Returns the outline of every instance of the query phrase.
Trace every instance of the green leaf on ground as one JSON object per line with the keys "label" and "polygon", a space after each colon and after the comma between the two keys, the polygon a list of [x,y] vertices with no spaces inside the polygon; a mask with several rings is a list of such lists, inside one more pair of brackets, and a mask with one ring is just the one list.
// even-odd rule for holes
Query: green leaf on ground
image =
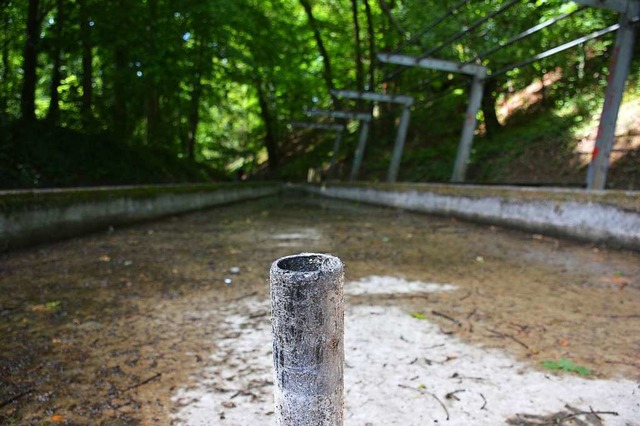
{"label": "green leaf on ground", "polygon": [[559,370],[567,372],[571,372],[579,374],[585,376],[591,374],[591,371],[585,367],[576,365],[571,361],[564,358],[561,358],[559,362],[553,361],[542,361],[541,364],[544,368],[551,370]]}
{"label": "green leaf on ground", "polygon": [[414,319],[424,320],[426,319],[426,315],[421,313],[416,312],[412,312],[414,313],[411,313],[411,317],[416,318]]}

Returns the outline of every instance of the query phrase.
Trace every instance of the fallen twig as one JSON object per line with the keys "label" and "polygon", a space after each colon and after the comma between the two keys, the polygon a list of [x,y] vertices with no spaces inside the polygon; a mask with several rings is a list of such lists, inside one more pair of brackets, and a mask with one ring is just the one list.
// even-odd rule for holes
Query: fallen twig
{"label": "fallen twig", "polygon": [[512,418],[507,419],[507,424],[523,426],[563,425],[569,422],[574,423],[587,424],[577,419],[577,417],[586,416],[585,420],[589,421],[589,424],[602,425],[602,418],[598,415],[609,415],[618,416],[619,414],[613,411],[594,411],[592,407],[589,407],[589,411],[579,410],[567,404],[565,406],[566,410],[548,415],[538,415],[521,413]]}
{"label": "fallen twig", "polygon": [[27,395],[33,392],[35,390],[31,389],[28,390],[17,395],[7,400],[0,403],[0,408],[2,408],[10,404]]}
{"label": "fallen twig", "polygon": [[510,334],[504,333],[491,329],[487,328],[487,330],[495,335],[495,337],[507,338],[517,343],[522,346],[526,349],[529,349],[529,346],[512,335]]}
{"label": "fallen twig", "polygon": [[258,294],[258,292],[257,291],[244,295],[234,298],[227,300],[227,302],[233,302],[237,301],[254,296]]}
{"label": "fallen twig", "polygon": [[483,381],[487,379],[485,379],[481,377],[463,376],[456,372],[449,378],[451,378],[465,380]]}
{"label": "fallen twig", "polygon": [[448,421],[450,418],[449,412],[443,402],[434,394],[423,389],[415,388],[410,386],[399,384],[398,386],[402,388],[409,389],[418,392],[422,394],[427,394],[431,396],[441,405],[444,410],[446,414],[446,420]]}
{"label": "fallen twig", "polygon": [[425,392],[429,394],[438,401],[444,410],[446,414],[446,420],[448,421],[450,418],[449,412],[444,404],[434,393]]}
{"label": "fallen twig", "polygon": [[438,345],[434,345],[429,347],[424,348],[424,350],[427,350],[439,347],[442,347],[446,345],[443,344],[436,344]]}
{"label": "fallen twig", "polygon": [[130,386],[120,391],[121,392],[125,392],[144,385],[158,378],[163,374],[159,372],[152,376],[144,380],[143,381]]}
{"label": "fallen twig", "polygon": [[481,408],[481,410],[487,409],[486,408],[487,403],[486,399],[482,393],[480,393],[480,395],[484,402]]}
{"label": "fallen twig", "polygon": [[465,389],[460,389],[448,393],[445,395],[445,399],[454,399],[458,401],[460,401],[460,399],[455,395],[458,393],[464,392],[467,390]]}
{"label": "fallen twig", "polygon": [[469,320],[477,311],[477,307],[475,308],[466,316],[466,320]]}
{"label": "fallen twig", "polygon": [[462,327],[462,323],[456,319],[449,316],[443,313],[433,310],[432,309],[432,314],[446,319],[456,324],[460,327]]}
{"label": "fallen twig", "polygon": [[598,420],[602,420],[598,415],[608,415],[619,416],[619,412],[609,411],[595,411],[590,407],[590,411],[578,410],[568,405],[564,407],[574,412],[559,419],[559,424],[563,424],[567,420],[573,419],[573,418],[585,415],[591,415],[595,416]]}
{"label": "fallen twig", "polygon": [[640,363],[627,362],[623,361],[605,360],[607,361],[603,361],[607,364],[611,364],[624,365],[640,368]]}
{"label": "fallen twig", "polygon": [[459,299],[457,300],[462,301],[466,299],[472,295],[472,292],[468,292],[468,293]]}

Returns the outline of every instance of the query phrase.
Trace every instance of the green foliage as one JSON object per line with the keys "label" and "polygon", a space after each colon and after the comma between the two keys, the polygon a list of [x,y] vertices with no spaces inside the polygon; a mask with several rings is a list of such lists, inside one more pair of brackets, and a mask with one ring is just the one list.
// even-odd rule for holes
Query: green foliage
{"label": "green foliage", "polygon": [[558,362],[554,361],[542,361],[541,364],[544,368],[551,370],[562,371],[576,373],[583,376],[587,376],[591,374],[591,371],[585,367],[576,365],[572,361],[562,358]]}
{"label": "green foliage", "polygon": [[222,173],[214,174],[208,168],[178,157],[164,147],[147,147],[120,142],[107,132],[87,134],[38,122],[27,126],[20,122],[0,127],[0,180],[5,188],[69,186],[84,186],[151,183],[201,182],[213,179],[226,179]]}
{"label": "green foliage", "polygon": [[[51,110],[51,89],[58,93],[60,114],[54,122],[19,124],[23,83],[28,1],[0,2],[0,123],[11,130],[4,140],[0,160],[3,186],[71,185],[82,182],[134,183],[144,181],[197,180],[207,175],[194,161],[229,175],[239,169],[263,175],[268,161],[280,169],[270,171],[284,178],[301,179],[309,167],[326,167],[331,141],[319,133],[290,132],[286,122],[303,119],[303,109],[333,107],[325,78],[325,61],[331,60],[334,87],[355,88],[356,72],[353,17],[349,1],[309,0],[328,57],[323,58],[300,0],[188,0],[180,2],[165,0],[125,1],[76,0],[60,2],[40,0],[38,13],[39,37],[35,42],[37,52],[36,117],[43,121]],[[357,3],[363,67],[375,82],[371,90],[413,95],[416,100],[401,179],[448,181],[467,99],[467,77],[413,68],[381,84],[397,67],[378,63],[368,51],[370,41],[377,52],[401,49],[402,53],[420,55],[506,4],[507,0],[466,2],[454,15],[423,34],[423,28],[450,8],[453,2],[412,0],[378,2],[361,0]],[[603,99],[595,95],[605,83],[607,58],[614,37],[610,35],[498,77],[493,93],[495,99],[522,89],[548,72],[560,67],[563,77],[548,87],[543,113],[575,107],[577,117],[587,117]],[[432,55],[444,59],[478,62],[478,55],[538,23],[579,8],[577,4],[560,0],[520,2]],[[480,60],[492,71],[616,22],[615,12],[588,7],[530,37]],[[381,106],[363,165],[363,178],[384,179],[390,155],[398,109]],[[478,165],[501,152],[506,160],[519,153],[534,131],[521,130],[507,131],[497,140],[479,144],[471,161],[481,177],[489,174]],[[544,135],[561,136],[567,129],[566,117],[557,120],[531,119]],[[353,128],[340,159],[349,167],[357,134]],[[342,101],[343,109],[366,109],[370,106],[352,101]],[[60,53],[60,82],[55,82],[55,57]],[[509,120],[508,126],[527,127],[515,117]],[[83,163],[91,164],[91,173]]]}

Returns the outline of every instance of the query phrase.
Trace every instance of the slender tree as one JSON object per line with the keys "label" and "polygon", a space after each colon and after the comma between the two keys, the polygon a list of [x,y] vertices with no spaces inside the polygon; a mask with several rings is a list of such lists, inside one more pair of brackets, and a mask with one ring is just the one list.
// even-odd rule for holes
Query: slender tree
{"label": "slender tree", "polygon": [[395,18],[392,13],[393,6],[388,4],[386,0],[379,0],[380,6],[390,23],[403,38],[406,33],[406,31]]}
{"label": "slender tree", "polygon": [[61,83],[62,48],[63,30],[65,23],[65,19],[64,0],[56,0],[56,6],[57,12],[55,24],[55,37],[52,50],[53,62],[50,89],[50,99],[49,108],[47,114],[47,120],[53,123],[58,123],[60,113],[59,96],[58,89]]}
{"label": "slender tree", "polygon": [[324,45],[318,24],[313,14],[311,5],[308,0],[299,0],[304,9],[310,26],[313,32],[316,43],[320,54],[323,59],[324,72],[323,75],[328,92],[329,91],[332,101],[334,109],[339,109],[340,102],[336,96],[330,92],[335,89],[331,64],[330,57]]}
{"label": "slender tree", "polygon": [[40,29],[41,23],[39,15],[39,0],[29,0],[28,5],[26,35],[23,58],[23,80],[21,102],[21,115],[24,120],[29,121],[34,121],[36,117],[35,114],[35,95],[37,79],[37,50],[40,33]]}
{"label": "slender tree", "polygon": [[[10,46],[9,37],[5,35],[9,33],[10,20],[8,16],[6,17],[2,13],[2,27],[5,37],[2,41],[1,61],[2,65],[2,72],[0,75],[0,81],[5,86],[4,90],[0,91],[0,114],[6,112],[8,105],[8,101],[10,94],[8,84],[10,76]],[[5,12],[6,4],[3,4],[1,11]]]}
{"label": "slender tree", "polygon": [[268,97],[262,82],[260,79],[255,79],[255,86],[257,90],[259,104],[261,116],[263,120],[265,128],[265,134],[264,139],[268,154],[268,164],[270,172],[275,172],[279,165],[279,151],[274,129],[275,124],[272,112],[269,103]]}
{"label": "slender tree", "polygon": [[205,43],[202,36],[195,32],[196,54],[196,68],[193,74],[193,85],[189,103],[188,128],[186,152],[189,159],[194,160],[195,156],[196,138],[198,126],[200,121],[200,106],[203,89],[202,84],[202,76],[205,71],[206,61]]}
{"label": "slender tree", "polygon": [[498,130],[502,127],[498,120],[495,106],[496,102],[496,97],[495,93],[497,88],[496,79],[490,79],[485,82],[485,86],[481,103],[481,107],[483,112],[486,133],[489,138],[493,138]]}
{"label": "slender tree", "polygon": [[369,52],[369,60],[370,58],[369,67],[369,90],[373,91],[375,87],[375,83],[376,55],[375,36],[372,13],[370,5],[368,0],[363,0],[367,22],[367,28]]}
{"label": "slender tree", "polygon": [[[362,54],[361,50],[360,29],[358,14],[358,0],[351,0],[351,6],[354,36],[354,48],[356,75],[356,87],[358,91],[364,91],[364,68]],[[362,103],[360,100],[358,104]]]}
{"label": "slender tree", "polygon": [[90,17],[87,2],[89,0],[79,0],[80,38],[82,53],[82,71],[81,78],[82,92],[80,113],[82,119],[83,127],[87,129],[93,118],[92,110],[93,104],[93,51],[91,35]]}
{"label": "slender tree", "polygon": [[146,27],[147,45],[147,63],[145,68],[146,114],[146,129],[147,143],[151,145],[153,143],[163,139],[160,129],[161,119],[159,87],[158,86],[160,64],[158,63],[160,56],[157,51],[158,45],[157,40],[159,32],[158,21],[158,0],[148,0],[148,19]]}

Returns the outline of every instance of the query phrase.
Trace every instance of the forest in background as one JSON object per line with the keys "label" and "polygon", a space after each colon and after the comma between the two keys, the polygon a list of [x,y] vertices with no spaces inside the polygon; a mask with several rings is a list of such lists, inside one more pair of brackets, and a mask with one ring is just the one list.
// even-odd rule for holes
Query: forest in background
{"label": "forest in background", "polygon": [[[413,0],[112,0],[0,0],[0,181],[3,188],[196,181],[234,179],[241,173],[261,178],[305,179],[308,168],[328,165],[332,141],[329,134],[292,129],[287,123],[304,119],[305,108],[371,110],[370,104],[332,98],[330,89],[369,90],[415,96],[416,101],[399,179],[410,181],[448,181],[467,102],[469,77],[417,69],[403,70],[376,62],[375,52],[398,52],[466,62],[482,63],[493,71],[617,22],[616,13],[558,0],[470,0],[458,2]],[[473,182],[526,181],[506,171],[505,164],[536,156],[528,151],[532,143],[546,143],[542,162],[584,173],[584,165],[574,159],[576,139],[600,112],[606,79],[609,55],[615,35],[611,34],[491,80],[485,91],[478,133],[469,171]],[[373,111],[376,117],[363,165],[363,179],[383,180],[391,153],[399,108],[382,104]],[[520,42],[485,56],[487,51],[537,23],[575,11],[573,15]],[[344,176],[349,170],[357,135],[356,123],[351,123],[339,166]],[[506,10],[438,51],[433,48],[502,7]],[[638,99],[639,69],[636,58],[631,70],[628,98]],[[428,25],[456,6],[455,13],[433,27]],[[534,96],[527,96],[534,82],[541,82]],[[636,162],[628,170],[638,175]],[[639,158],[637,149],[627,157]]]}

